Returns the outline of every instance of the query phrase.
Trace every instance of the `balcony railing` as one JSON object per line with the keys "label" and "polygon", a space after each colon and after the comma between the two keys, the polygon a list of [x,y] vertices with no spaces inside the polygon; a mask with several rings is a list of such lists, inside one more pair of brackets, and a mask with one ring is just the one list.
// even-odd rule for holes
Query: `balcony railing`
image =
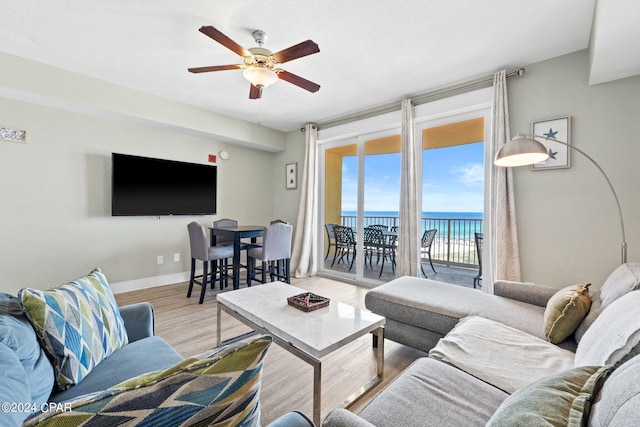
{"label": "balcony railing", "polygon": [[[476,219],[434,218],[424,217],[421,220],[421,234],[428,229],[434,229],[438,230],[431,249],[431,255],[434,262],[452,266],[478,267],[478,257],[475,245],[475,232],[483,233],[483,220]],[[399,218],[386,216],[364,216],[364,226],[379,224],[386,225],[389,229],[399,225]],[[357,216],[341,216],[341,225],[355,228],[357,223]]]}

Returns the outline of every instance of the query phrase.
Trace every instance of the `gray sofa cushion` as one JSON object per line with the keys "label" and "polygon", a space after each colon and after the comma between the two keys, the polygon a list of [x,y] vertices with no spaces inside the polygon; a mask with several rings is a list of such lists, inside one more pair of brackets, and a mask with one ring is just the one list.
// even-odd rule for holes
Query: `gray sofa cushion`
{"label": "gray sofa cushion", "polygon": [[590,309],[586,316],[578,326],[574,334],[575,340],[578,344],[588,329],[602,311],[600,295],[600,290],[590,291],[592,301]]}
{"label": "gray sofa cushion", "polygon": [[632,291],[618,298],[602,311],[583,336],[577,348],[575,356],[575,366],[602,365],[611,365],[618,364],[625,360],[638,354],[640,339],[640,318],[637,314],[640,303],[640,291]]}
{"label": "gray sofa cushion", "polygon": [[482,316],[509,325],[543,339],[543,323],[544,307],[537,306],[481,292],[458,286],[425,279],[405,276],[370,290],[365,297],[365,304],[368,309],[380,315],[412,325],[437,332],[444,335],[450,331],[461,318],[473,315]]}
{"label": "gray sofa cushion", "polygon": [[164,340],[157,335],[132,342],[121,348],[105,359],[91,371],[91,374],[84,378],[82,382],[66,390],[55,393],[49,399],[54,402],[61,402],[85,394],[104,390],[126,380],[148,372],[165,369],[182,361],[184,358]]}
{"label": "gray sofa cushion", "polygon": [[496,280],[494,283],[494,293],[495,295],[543,307],[546,307],[549,299],[556,294],[558,290],[557,288],[530,282],[523,282],[500,280]]}
{"label": "gray sofa cushion", "polygon": [[325,418],[322,423],[322,427],[377,427],[355,414],[346,409],[338,408],[331,411]]}
{"label": "gray sofa cushion", "polygon": [[613,271],[602,286],[600,295],[602,303],[602,308],[603,310],[615,300],[625,294],[631,291],[640,289],[640,263],[628,263],[626,264],[622,264]]}
{"label": "gray sofa cushion", "polygon": [[590,427],[620,427],[637,426],[640,422],[640,356],[636,356],[616,369],[605,382],[599,394],[592,405],[589,423]]}
{"label": "gray sofa cushion", "polygon": [[573,367],[574,353],[517,329],[492,320],[476,316],[471,316],[460,320],[456,327],[443,338],[439,342],[429,353],[429,357],[449,364],[508,393],[513,393],[518,389],[543,377],[567,370]]}
{"label": "gray sofa cushion", "polygon": [[358,415],[375,426],[399,426],[407,427],[430,426],[473,426],[484,425],[503,401],[507,398],[508,394],[469,375],[447,364],[427,358],[419,358],[397,378]]}

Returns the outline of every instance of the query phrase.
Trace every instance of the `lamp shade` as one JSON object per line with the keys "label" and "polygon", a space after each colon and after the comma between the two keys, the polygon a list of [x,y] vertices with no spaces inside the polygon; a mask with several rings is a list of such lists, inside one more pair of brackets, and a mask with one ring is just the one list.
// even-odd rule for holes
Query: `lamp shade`
{"label": "lamp shade", "polygon": [[501,147],[496,154],[494,161],[494,165],[505,167],[513,167],[529,165],[547,160],[549,156],[548,152],[545,146],[537,140],[519,134],[510,141]]}
{"label": "lamp shade", "polygon": [[273,71],[261,65],[255,65],[249,67],[244,70],[243,75],[246,79],[250,81],[254,86],[259,87],[267,87],[274,83],[278,79],[277,74]]}

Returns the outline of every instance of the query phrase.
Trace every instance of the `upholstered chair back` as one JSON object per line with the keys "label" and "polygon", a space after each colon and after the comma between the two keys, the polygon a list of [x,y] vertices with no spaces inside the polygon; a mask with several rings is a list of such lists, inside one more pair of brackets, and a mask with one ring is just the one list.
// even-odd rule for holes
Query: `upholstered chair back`
{"label": "upholstered chair back", "polygon": [[195,221],[188,224],[188,230],[190,242],[191,257],[198,260],[207,261],[209,260],[208,256],[209,252],[208,250],[209,244],[207,241],[206,231],[204,226]]}
{"label": "upholstered chair back", "polygon": [[291,248],[292,230],[293,228],[290,224],[276,223],[266,227],[263,239],[263,247],[262,260],[274,260],[289,259],[291,256]]}
{"label": "upholstered chair back", "polygon": [[[235,227],[238,225],[238,221],[231,219],[223,219],[217,220],[213,222],[213,228],[224,227]],[[216,236],[216,245],[218,246],[224,244],[233,243],[233,239],[229,237],[223,236]]]}

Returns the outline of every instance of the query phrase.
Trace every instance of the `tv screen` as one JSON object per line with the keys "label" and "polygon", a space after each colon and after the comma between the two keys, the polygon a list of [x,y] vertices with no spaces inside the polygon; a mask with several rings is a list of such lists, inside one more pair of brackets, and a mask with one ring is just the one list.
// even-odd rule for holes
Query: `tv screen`
{"label": "tv screen", "polygon": [[114,153],[112,157],[112,216],[144,216],[216,214],[217,166],[166,160]]}

